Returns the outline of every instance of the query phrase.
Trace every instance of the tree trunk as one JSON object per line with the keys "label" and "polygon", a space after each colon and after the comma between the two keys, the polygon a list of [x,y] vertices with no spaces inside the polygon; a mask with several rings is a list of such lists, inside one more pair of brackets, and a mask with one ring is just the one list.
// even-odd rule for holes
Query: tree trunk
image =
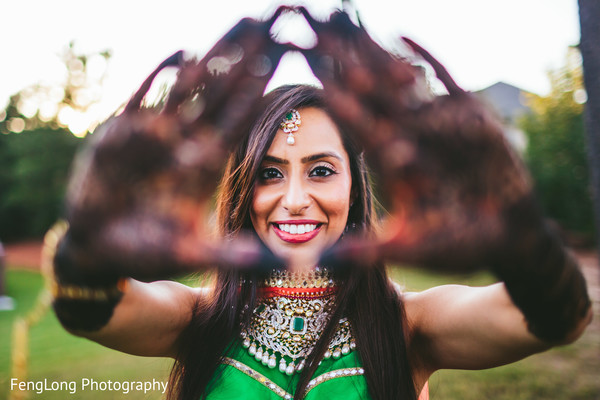
{"label": "tree trunk", "polygon": [[600,0],[579,0],[579,10],[581,29],[581,37],[580,48],[583,59],[584,81],[588,98],[585,108],[585,126],[587,138],[589,166],[595,216],[596,228],[597,248],[600,255],[600,22]]}

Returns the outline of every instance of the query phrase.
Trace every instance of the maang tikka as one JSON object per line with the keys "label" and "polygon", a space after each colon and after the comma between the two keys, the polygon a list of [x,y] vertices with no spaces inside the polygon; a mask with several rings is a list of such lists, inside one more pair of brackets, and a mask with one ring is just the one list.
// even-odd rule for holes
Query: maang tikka
{"label": "maang tikka", "polygon": [[294,132],[298,131],[299,127],[301,124],[301,118],[299,113],[296,109],[291,109],[285,116],[282,122],[281,122],[280,126],[284,133],[288,134],[287,139],[287,144],[292,146],[295,142]]}

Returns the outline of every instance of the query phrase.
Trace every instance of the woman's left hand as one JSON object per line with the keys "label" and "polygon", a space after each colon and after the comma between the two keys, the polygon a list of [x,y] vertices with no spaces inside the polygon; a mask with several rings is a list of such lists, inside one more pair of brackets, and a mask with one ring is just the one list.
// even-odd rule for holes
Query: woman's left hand
{"label": "woman's left hand", "polygon": [[[266,87],[287,47],[272,40],[269,29],[286,8],[282,7],[269,20],[261,21],[245,18],[236,25],[200,60],[184,60],[180,52],[165,60],[146,80],[121,113],[100,126],[79,156],[71,179],[66,201],[66,218],[71,226],[60,253],[87,276],[115,275],[154,280],[216,265],[230,265],[245,266],[273,262],[274,257],[252,240],[229,242],[216,240],[209,227],[211,201],[230,152],[244,137],[260,109],[260,102]],[[152,106],[142,105],[154,79],[160,70],[169,66],[178,67],[177,79],[163,103]]]}
{"label": "woman's left hand", "polygon": [[501,124],[476,96],[459,88],[441,64],[414,42],[404,39],[408,46],[429,63],[448,91],[447,95],[432,97],[425,82],[424,72],[403,59],[391,55],[372,40],[364,29],[353,24],[346,13],[334,13],[328,23],[317,22],[304,10],[305,16],[318,38],[318,45],[304,53],[313,71],[323,84],[332,114],[341,127],[362,144],[370,167],[374,170],[378,188],[390,213],[379,241],[346,240],[324,257],[344,263],[350,260],[366,261],[381,257],[389,260],[457,271],[481,268],[493,257],[512,251],[540,227],[542,220],[536,208],[530,177],[522,163],[505,139]]}

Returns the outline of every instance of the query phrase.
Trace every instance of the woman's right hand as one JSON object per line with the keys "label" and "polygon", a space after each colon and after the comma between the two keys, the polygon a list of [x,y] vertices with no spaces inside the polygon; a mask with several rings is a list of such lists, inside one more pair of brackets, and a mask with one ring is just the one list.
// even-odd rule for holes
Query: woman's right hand
{"label": "woman's right hand", "polygon": [[[229,152],[240,141],[255,117],[266,86],[287,47],[274,42],[268,33],[272,25],[285,8],[280,8],[268,21],[260,21],[244,18],[232,29],[199,61],[185,61],[180,51],[163,62],[145,81],[120,114],[110,119],[97,129],[90,142],[78,156],[68,190],[66,202],[66,218],[70,226],[66,238],[60,248],[63,254],[85,274],[109,274],[145,280],[154,280],[187,272],[203,266],[225,264],[247,265],[263,262],[266,256],[257,244],[249,240],[240,240],[228,244],[212,240],[207,224],[210,202]],[[177,79],[162,106],[142,106],[142,102],[158,72],[168,66],[178,67]]]}
{"label": "woman's right hand", "polygon": [[426,86],[424,73],[405,59],[390,54],[373,41],[363,27],[355,25],[346,13],[333,13],[328,22],[318,22],[303,9],[305,17],[319,38],[317,46],[304,52],[313,71],[323,84],[331,113],[338,124],[362,146],[369,165],[375,174],[382,198],[389,213],[378,241],[345,240],[325,258],[337,263],[360,260],[367,263],[376,258],[451,271],[466,271],[485,267],[499,256],[519,252],[518,247],[543,226],[541,216],[536,206],[531,180],[523,164],[505,139],[500,122],[475,95],[464,91],[455,83],[442,65],[423,49],[410,40],[404,39],[413,51],[431,66],[448,91],[447,95],[433,96]]}
{"label": "woman's right hand", "polygon": [[[437,319],[427,328],[436,342],[450,330],[459,336],[458,343],[466,344],[464,354],[468,358],[473,352],[475,342],[489,349],[479,332],[500,332],[508,347],[496,346],[492,360],[506,360],[504,350],[512,348],[519,357],[539,349],[531,335],[548,343],[564,343],[580,335],[592,316],[585,280],[574,257],[565,249],[560,239],[546,223],[536,201],[531,178],[523,163],[505,138],[501,123],[478,97],[461,89],[437,60],[413,41],[404,39],[409,48],[432,68],[449,94],[427,98],[428,89],[419,84],[419,71],[405,59],[394,57],[374,42],[363,27],[355,25],[346,13],[333,13],[328,23],[317,22],[303,9],[305,17],[317,35],[317,46],[304,52],[313,71],[323,84],[331,114],[341,127],[363,146],[368,163],[377,176],[380,190],[390,214],[377,240],[346,238],[322,258],[324,263],[345,265],[356,263],[367,264],[377,259],[453,272],[469,271],[489,267],[504,283],[504,287],[482,291],[482,296],[461,295],[463,302],[455,296],[447,309],[442,302],[434,301],[417,308],[435,310],[440,315],[456,315],[444,324]],[[453,354],[445,347],[437,356]],[[490,325],[480,322],[493,314]],[[527,350],[520,354],[518,342]],[[462,331],[473,320],[476,324]],[[441,289],[448,294],[453,289]],[[515,313],[515,305],[522,313]]]}

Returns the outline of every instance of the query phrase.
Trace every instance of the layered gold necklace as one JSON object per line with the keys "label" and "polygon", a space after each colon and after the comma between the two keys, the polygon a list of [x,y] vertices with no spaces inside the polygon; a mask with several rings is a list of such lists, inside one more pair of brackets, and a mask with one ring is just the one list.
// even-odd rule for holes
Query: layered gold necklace
{"label": "layered gold necklace", "polygon": [[[309,272],[295,273],[284,270],[274,270],[259,288],[260,298],[254,311],[250,324],[241,332],[242,344],[255,359],[270,368],[274,368],[279,364],[279,371],[288,375],[301,371],[304,367],[306,359],[310,354],[328,322],[338,288],[327,269],[317,267]],[[356,346],[350,323],[346,317],[339,320],[332,339],[324,356],[327,359],[331,357],[338,358],[353,351]]]}

